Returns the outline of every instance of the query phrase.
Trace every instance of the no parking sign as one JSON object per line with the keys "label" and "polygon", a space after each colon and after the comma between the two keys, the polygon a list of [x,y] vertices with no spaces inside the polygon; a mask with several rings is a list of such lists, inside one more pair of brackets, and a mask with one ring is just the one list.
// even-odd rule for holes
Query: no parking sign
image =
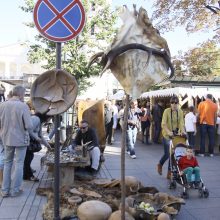
{"label": "no parking sign", "polygon": [[[43,36],[49,40],[56,42],[56,69],[59,70],[61,69],[61,43],[68,41],[72,39],[78,35],[82,30],[84,26],[85,22],[85,12],[83,6],[79,0],[38,0],[34,8],[34,22],[38,30]],[[60,139],[58,129],[60,125],[59,115],[55,115],[55,142],[54,175],[54,220],[60,220],[59,211],[59,206],[60,200],[59,196],[60,174],[59,160],[60,156]]]}
{"label": "no parking sign", "polygon": [[83,7],[80,1],[78,0],[38,0],[34,8],[34,22],[39,32],[46,38],[52,41],[59,42],[64,42],[70,40],[78,35],[83,29],[85,22],[85,12]]}

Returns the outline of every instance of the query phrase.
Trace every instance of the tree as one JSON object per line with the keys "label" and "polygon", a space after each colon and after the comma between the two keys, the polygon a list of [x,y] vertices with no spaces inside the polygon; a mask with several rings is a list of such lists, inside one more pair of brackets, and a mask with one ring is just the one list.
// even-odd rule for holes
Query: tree
{"label": "tree", "polygon": [[[208,4],[205,4],[206,1],[202,0],[166,0],[160,1],[162,0],[156,0],[154,4],[155,10],[152,16],[153,21],[155,21],[155,25],[161,32],[173,30],[177,26],[185,26],[186,31],[190,33],[196,32],[200,30],[207,31],[218,28],[220,20],[219,11],[217,10],[217,14],[212,12],[211,10],[206,7]],[[218,6],[217,3],[219,2],[216,0],[209,0],[209,5]]]}
{"label": "tree", "polygon": [[199,78],[207,79],[207,75],[208,77],[212,77],[218,75],[219,75],[220,63],[219,64],[220,56],[220,51],[217,47],[214,41],[210,40],[206,42],[198,45],[198,47],[192,49],[184,53],[179,53],[176,57],[175,56],[173,61],[175,68],[176,75],[183,76],[181,75],[195,76]]}
{"label": "tree", "polygon": [[[62,51],[62,68],[69,72],[73,74],[78,82],[80,91],[84,91],[87,87],[92,86],[88,79],[92,76],[97,76],[100,71],[100,67],[94,65],[89,69],[87,69],[87,64],[91,55],[93,55],[95,51],[103,51],[106,47],[112,40],[116,31],[116,29],[114,25],[116,21],[116,13],[112,12],[110,6],[106,0],[82,0],[82,3],[85,9],[87,17],[86,24],[83,30],[80,35],[76,38],[63,44]],[[28,55],[30,63],[37,63],[45,59],[46,63],[42,68],[49,69],[54,69],[56,65],[56,44],[53,42],[46,39],[39,34],[35,37],[36,43],[30,45],[30,49]],[[28,13],[33,13],[34,4],[34,0],[25,0],[25,6],[21,6],[22,10]],[[30,22],[25,24],[31,28],[34,28],[34,22]]]}

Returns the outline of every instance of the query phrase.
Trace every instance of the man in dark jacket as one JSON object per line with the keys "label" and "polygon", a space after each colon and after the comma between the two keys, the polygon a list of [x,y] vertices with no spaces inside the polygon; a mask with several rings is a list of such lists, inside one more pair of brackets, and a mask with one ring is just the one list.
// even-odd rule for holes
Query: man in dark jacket
{"label": "man in dark jacket", "polygon": [[100,151],[99,147],[98,140],[95,130],[92,128],[90,128],[88,123],[86,120],[82,120],[79,125],[80,130],[78,132],[73,143],[73,147],[77,145],[83,145],[87,144],[88,148],[87,148],[92,162],[90,171],[94,174],[97,172],[99,166],[100,158]]}
{"label": "man in dark jacket", "polygon": [[154,135],[153,139],[154,143],[158,144],[161,142],[159,141],[161,130],[161,126],[163,111],[164,111],[163,106],[163,102],[159,100],[158,103],[155,104],[152,110],[152,113],[154,125]]}

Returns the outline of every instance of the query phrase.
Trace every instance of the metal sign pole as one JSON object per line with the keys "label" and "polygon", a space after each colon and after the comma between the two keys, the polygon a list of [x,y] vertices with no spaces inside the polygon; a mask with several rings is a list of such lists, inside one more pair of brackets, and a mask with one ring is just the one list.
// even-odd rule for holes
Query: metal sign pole
{"label": "metal sign pole", "polygon": [[[60,171],[59,167],[60,161],[60,142],[59,129],[58,129],[60,126],[60,119],[59,115],[56,115],[55,118],[55,152],[54,171],[54,179],[55,177],[54,184],[54,220],[60,220],[60,214],[59,210],[60,198],[59,190],[60,186]],[[61,43],[56,43],[56,70],[61,69]]]}
{"label": "metal sign pole", "polygon": [[[57,0],[51,1],[37,0],[33,11],[34,17],[34,22],[36,27],[42,36],[52,41],[56,42],[56,69],[61,71],[61,42],[65,42],[70,40],[78,36],[84,27],[85,21],[85,11],[83,6],[80,1],[71,0],[69,1],[63,1]],[[60,194],[59,196],[60,178],[60,172],[59,168],[60,158],[60,138],[59,134],[60,122],[60,116],[56,115],[54,118],[55,124],[55,148],[54,171],[54,220],[60,220],[59,212]],[[65,16],[69,13],[72,16]],[[52,16],[48,16],[49,13]]]}
{"label": "metal sign pole", "polygon": [[123,128],[122,133],[121,150],[121,205],[121,220],[125,220],[125,199],[126,195],[125,180],[125,156],[126,140],[127,122],[128,116],[129,100],[129,96],[130,95],[126,94],[125,104],[124,115]]}

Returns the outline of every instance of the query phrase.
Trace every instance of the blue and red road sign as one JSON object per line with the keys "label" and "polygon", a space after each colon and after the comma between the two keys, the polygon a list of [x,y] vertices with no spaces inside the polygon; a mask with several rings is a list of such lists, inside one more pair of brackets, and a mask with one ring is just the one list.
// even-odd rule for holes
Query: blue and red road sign
{"label": "blue and red road sign", "polygon": [[70,40],[78,35],[82,30],[84,26],[85,22],[85,12],[83,6],[79,0],[38,0],[34,8],[34,22],[39,32],[46,38],[52,41],[59,42],[64,42]]}

